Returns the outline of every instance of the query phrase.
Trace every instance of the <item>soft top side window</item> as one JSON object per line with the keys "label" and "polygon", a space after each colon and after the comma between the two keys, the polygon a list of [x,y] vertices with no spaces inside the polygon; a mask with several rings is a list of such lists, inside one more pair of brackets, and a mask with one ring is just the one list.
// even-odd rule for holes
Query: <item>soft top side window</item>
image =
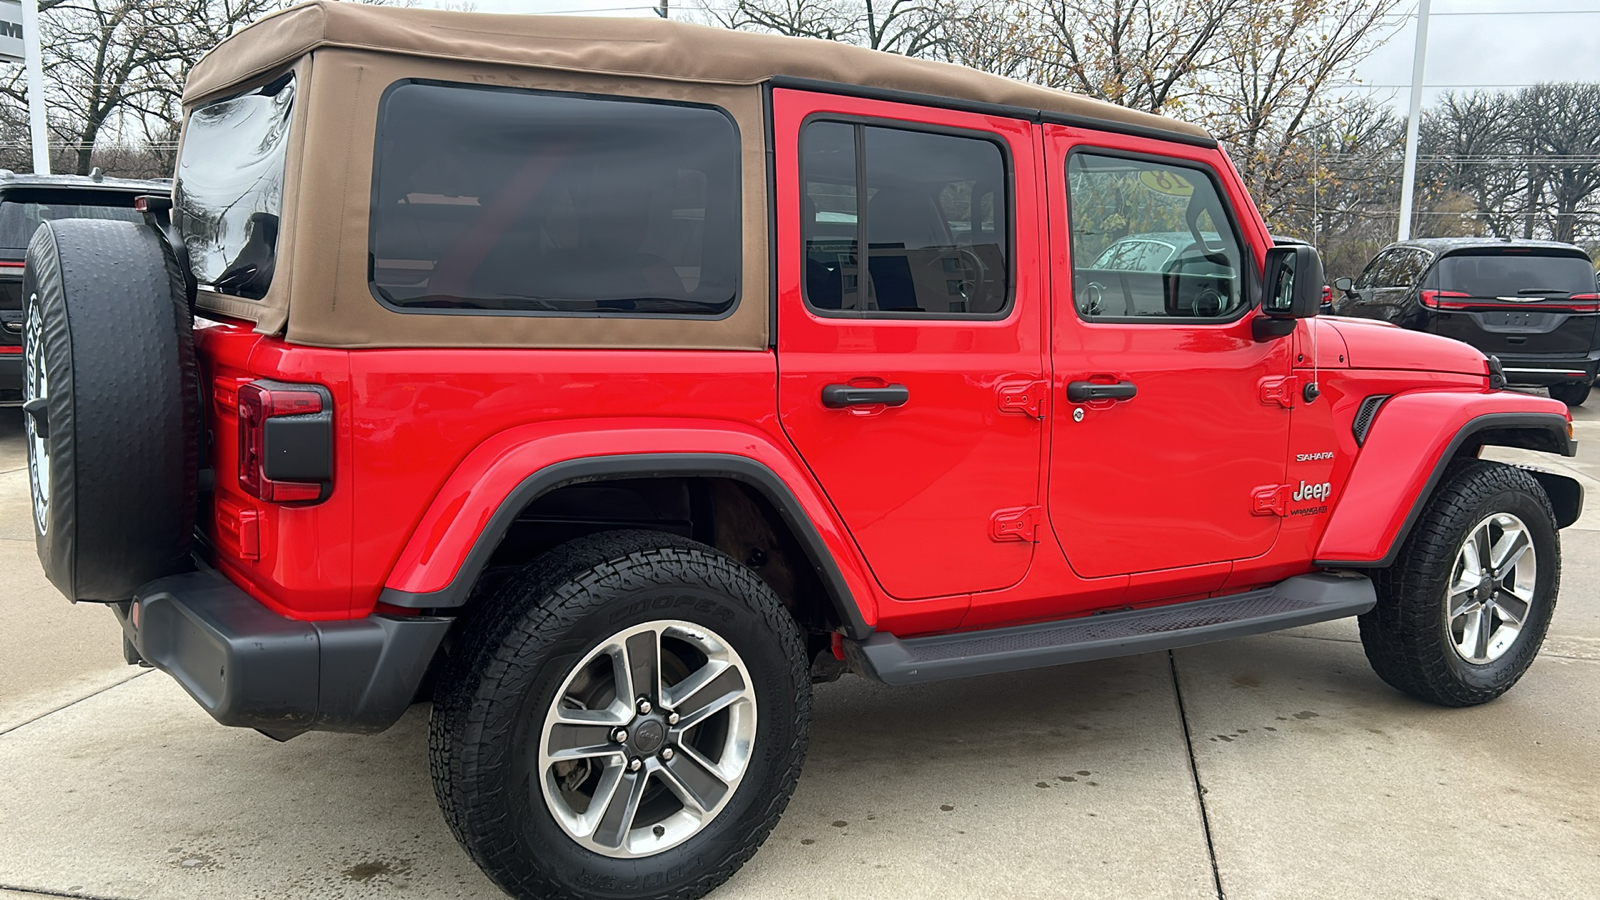
{"label": "soft top side window", "polygon": [[742,251],[739,136],[731,117],[716,107],[431,82],[403,82],[388,89],[380,106],[369,243],[371,288],[380,302],[397,310],[431,313],[721,316],[730,312],[738,299]]}
{"label": "soft top side window", "polygon": [[1068,156],[1067,174],[1074,305],[1081,318],[1136,321],[1187,320],[1231,320],[1248,307],[1243,247],[1212,176],[1195,164],[1079,151]]}

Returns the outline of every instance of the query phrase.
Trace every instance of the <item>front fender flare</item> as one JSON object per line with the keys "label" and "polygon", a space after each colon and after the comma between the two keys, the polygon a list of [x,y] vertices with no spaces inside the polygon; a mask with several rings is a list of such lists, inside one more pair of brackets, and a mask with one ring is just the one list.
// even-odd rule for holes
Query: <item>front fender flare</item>
{"label": "front fender flare", "polygon": [[[862,640],[872,633],[876,610],[865,574],[847,548],[852,544],[818,490],[804,482],[793,486],[765,460],[726,450],[688,450],[676,452],[627,452],[549,459],[539,448],[526,445],[494,451],[477,466],[470,455],[435,498],[398,560],[377,600],[380,604],[413,609],[454,608],[466,603],[483,569],[519,513],[538,496],[567,484],[610,479],[660,477],[724,477],[747,483],[765,495],[806,552],[849,636]],[[508,482],[507,472],[515,485],[498,496],[478,488],[485,483]],[[746,437],[742,449],[758,450]],[[799,467],[783,465],[797,478]]]}
{"label": "front fender flare", "polygon": [[[1317,565],[1334,568],[1381,568],[1390,566],[1449,464],[1465,448],[1475,451],[1474,444],[1521,446],[1574,456],[1577,448],[1568,431],[1569,421],[1564,405],[1547,399],[1514,393],[1472,393],[1439,391],[1401,394],[1386,402],[1372,425],[1314,556]],[[1558,519],[1581,510],[1581,488],[1574,483],[1557,506]]]}

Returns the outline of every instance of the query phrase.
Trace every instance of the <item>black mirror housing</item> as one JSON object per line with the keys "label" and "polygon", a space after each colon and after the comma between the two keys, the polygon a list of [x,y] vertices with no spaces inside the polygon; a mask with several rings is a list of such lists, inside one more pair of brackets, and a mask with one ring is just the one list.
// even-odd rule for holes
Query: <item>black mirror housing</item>
{"label": "black mirror housing", "polygon": [[1264,287],[1261,309],[1266,315],[1275,319],[1300,319],[1318,315],[1321,301],[1324,274],[1319,255],[1314,248],[1302,244],[1270,248],[1266,253]]}
{"label": "black mirror housing", "polygon": [[1353,292],[1353,281],[1348,277],[1340,277],[1333,282],[1333,287],[1347,294]]}

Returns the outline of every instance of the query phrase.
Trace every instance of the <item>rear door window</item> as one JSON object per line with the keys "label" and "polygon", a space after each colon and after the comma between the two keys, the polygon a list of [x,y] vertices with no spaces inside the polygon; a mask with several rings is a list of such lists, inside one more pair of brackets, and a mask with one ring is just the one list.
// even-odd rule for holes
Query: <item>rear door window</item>
{"label": "rear door window", "polygon": [[480,314],[675,315],[720,316],[732,310],[738,295],[742,251],[739,136],[729,115],[712,107],[436,83],[404,82],[390,89],[381,104],[370,235],[371,287],[378,300],[399,310]]}
{"label": "rear door window", "polygon": [[1593,265],[1584,258],[1531,253],[1505,254],[1487,255],[1452,255],[1441,260],[1438,268],[1440,289],[1467,294],[1474,297],[1567,297],[1573,294],[1594,293],[1596,283]]}
{"label": "rear door window", "polygon": [[[824,314],[944,318],[1005,316],[1010,306],[1008,164],[1001,146],[988,138],[832,121],[807,123],[800,136],[804,185],[802,224],[805,246],[804,294],[810,308]],[[867,245],[865,273],[859,265],[861,244]]]}
{"label": "rear door window", "polygon": [[274,272],[284,184],[285,163],[295,94],[294,76],[288,74],[256,90],[200,106],[191,114],[185,129],[174,188],[173,223],[184,240],[197,282],[223,293],[255,299],[265,296]]}
{"label": "rear door window", "polygon": [[1398,248],[1383,252],[1371,261],[1356,282],[1355,287],[1380,289],[1407,288],[1415,285],[1432,257],[1426,252],[1415,248]]}

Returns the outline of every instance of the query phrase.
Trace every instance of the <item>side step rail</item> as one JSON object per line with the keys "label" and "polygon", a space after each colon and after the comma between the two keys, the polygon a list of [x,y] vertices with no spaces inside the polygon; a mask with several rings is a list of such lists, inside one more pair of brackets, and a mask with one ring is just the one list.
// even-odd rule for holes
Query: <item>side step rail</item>
{"label": "side step rail", "polygon": [[1269,588],[1161,607],[1105,613],[1066,620],[997,629],[905,639],[878,632],[851,648],[869,675],[889,684],[897,685],[1041,667],[1178,648],[1358,615],[1373,609],[1377,599],[1368,576],[1315,573],[1291,578]]}

